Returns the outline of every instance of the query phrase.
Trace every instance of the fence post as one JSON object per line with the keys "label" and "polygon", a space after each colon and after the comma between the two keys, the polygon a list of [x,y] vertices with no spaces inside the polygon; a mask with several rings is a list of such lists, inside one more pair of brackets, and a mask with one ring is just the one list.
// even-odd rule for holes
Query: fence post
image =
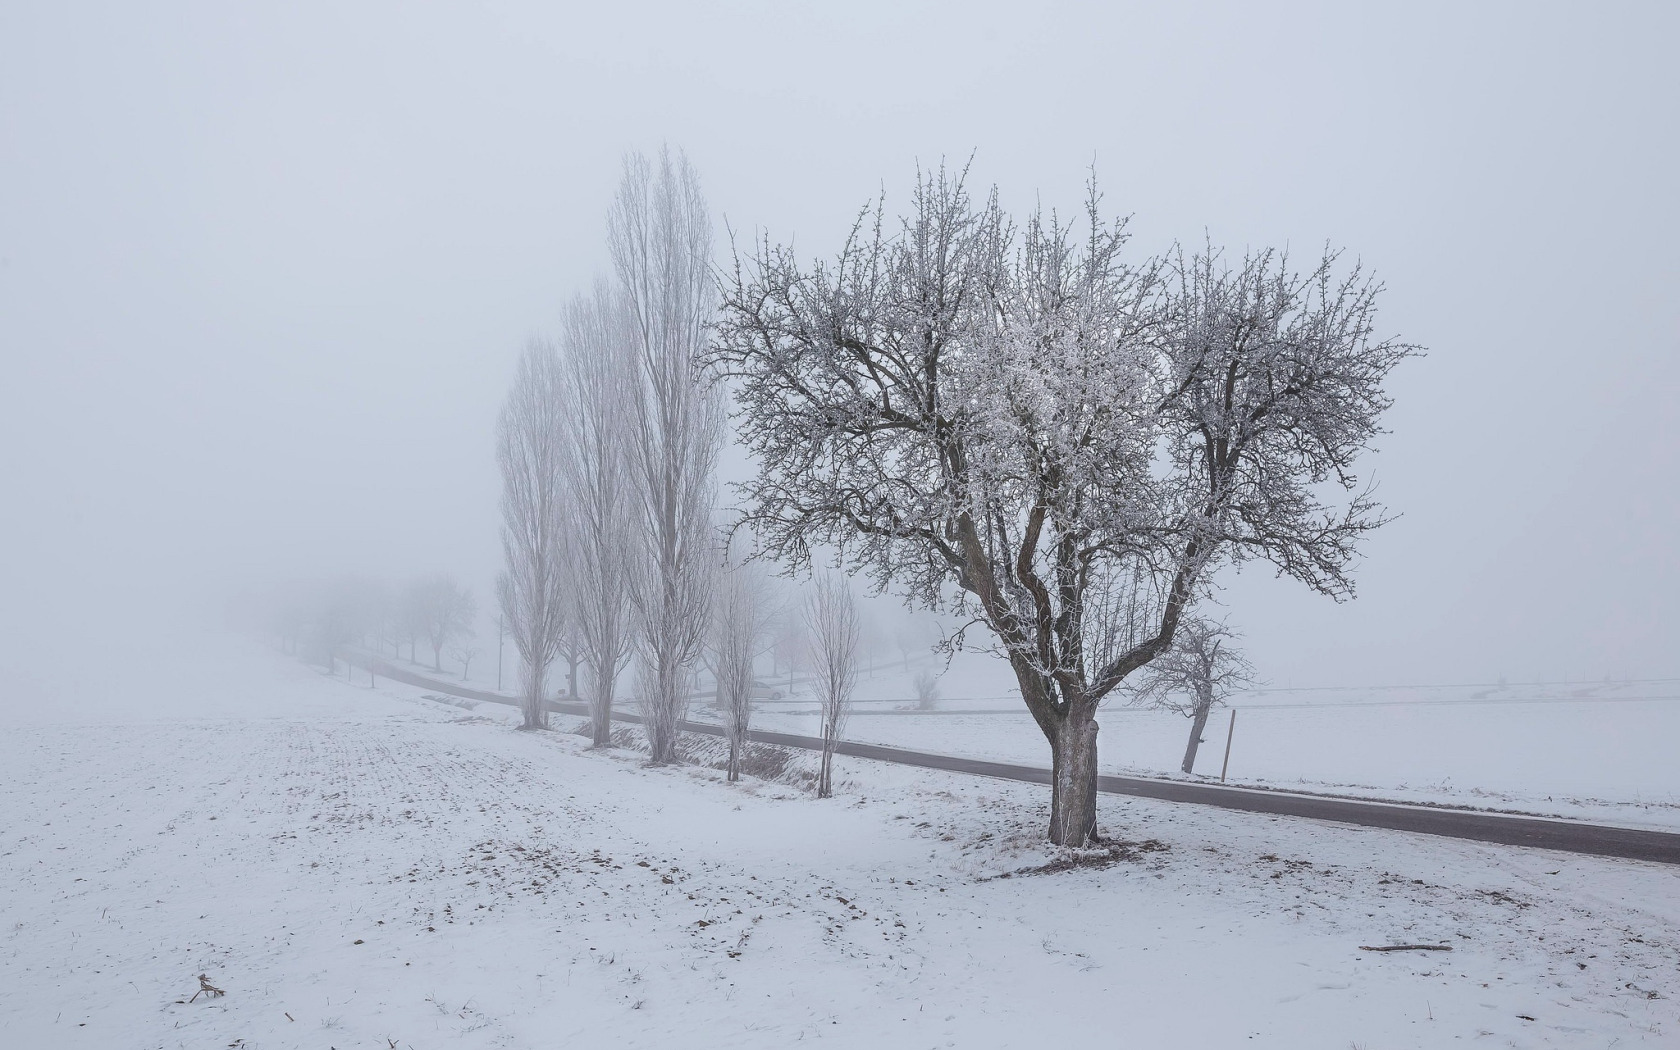
{"label": "fence post", "polygon": [[1236,709],[1232,708],[1230,712],[1230,718],[1227,741],[1221,773],[1221,783],[1225,782],[1228,768],[1235,722]]}

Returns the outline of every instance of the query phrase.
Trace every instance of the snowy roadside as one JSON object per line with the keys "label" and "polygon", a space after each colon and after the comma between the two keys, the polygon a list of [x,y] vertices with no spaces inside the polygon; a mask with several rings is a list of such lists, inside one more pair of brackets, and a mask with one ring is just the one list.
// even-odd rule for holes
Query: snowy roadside
{"label": "snowy roadside", "polygon": [[[1680,1031],[1680,870],[1121,798],[1103,798],[1102,826],[1135,845],[1123,859],[1040,876],[1030,869],[1066,860],[1041,846],[1042,789],[842,758],[842,797],[820,803],[778,783],[730,786],[701,766],[648,770],[634,751],[590,752],[576,735],[513,733],[499,708],[451,708],[400,685],[363,690],[290,666],[291,709],[273,704],[249,716],[106,725],[16,727],[0,738],[0,760],[11,774],[0,791],[0,1027],[14,1046],[357,1046],[718,1045],[779,1047],[817,1036],[855,1046],[1009,1046],[1092,1039],[1138,1046],[1425,1047],[1482,1036],[1510,1046],[1663,1045]],[[1371,954],[1359,945],[1451,942],[1454,952]],[[189,1002],[202,972],[228,995]]]}
{"label": "snowy roadside", "polygon": [[[1229,783],[1236,786],[1523,814],[1661,830],[1680,830],[1680,767],[1666,757],[1669,729],[1680,735],[1680,705],[1644,706],[1625,704],[1589,712],[1543,708],[1546,724],[1528,732],[1549,732],[1562,741],[1585,739],[1577,723],[1588,714],[1599,718],[1594,735],[1617,735],[1627,743],[1622,749],[1585,747],[1565,760],[1553,760],[1524,741],[1511,742],[1498,735],[1500,724],[1483,722],[1510,712],[1439,707],[1418,712],[1402,708],[1249,711],[1239,716]],[[899,712],[853,717],[846,732],[852,740],[985,760],[1045,766],[1049,750],[1024,710],[1012,708],[985,714]],[[1100,763],[1102,773],[1197,782],[1218,781],[1228,715],[1222,712],[1209,729],[1195,776],[1178,773],[1176,763],[1184,748],[1186,720],[1167,712],[1105,708],[1101,713]],[[810,734],[817,723],[812,715],[769,708],[754,717],[759,728]],[[1625,767],[1638,763],[1645,773],[1636,781]]]}

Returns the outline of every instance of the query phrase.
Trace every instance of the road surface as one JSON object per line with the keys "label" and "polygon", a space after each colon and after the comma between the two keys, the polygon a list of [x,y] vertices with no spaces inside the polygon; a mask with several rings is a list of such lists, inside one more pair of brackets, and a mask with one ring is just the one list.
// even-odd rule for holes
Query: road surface
{"label": "road surface", "polygon": [[[1108,775],[1099,777],[1099,791],[1266,814],[1331,821],[1368,827],[1667,864],[1680,864],[1680,834],[1559,820],[1471,811],[1434,806],[1378,802],[1316,795],[1149,778]],[[1051,771],[1043,768],[960,757],[871,744],[842,741],[835,751],[849,756],[1009,780],[1049,784]],[[373,673],[395,680],[467,698],[517,706],[518,700],[504,695],[434,679],[373,659]],[[748,734],[756,742],[812,750],[820,749],[821,741],[816,737],[756,730]],[[581,703],[551,702],[552,711],[587,717],[587,708]],[[721,726],[686,721],[684,731],[721,737]],[[638,715],[615,714],[615,720],[640,723]],[[354,661],[366,668],[371,658],[356,653]]]}

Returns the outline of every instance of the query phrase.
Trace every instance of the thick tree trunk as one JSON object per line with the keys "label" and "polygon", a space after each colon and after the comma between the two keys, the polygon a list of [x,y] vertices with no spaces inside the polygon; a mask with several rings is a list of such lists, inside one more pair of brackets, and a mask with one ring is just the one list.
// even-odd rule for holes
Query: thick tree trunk
{"label": "thick tree trunk", "polygon": [[592,732],[592,747],[611,747],[611,722],[614,681],[603,682],[596,676],[596,680],[592,682],[592,695],[590,699],[590,712]]}
{"label": "thick tree trunk", "polygon": [[578,670],[579,660],[575,658],[568,658],[568,696],[575,701],[578,695]]}
{"label": "thick tree trunk", "polygon": [[531,730],[548,728],[547,710],[543,694],[543,687],[546,676],[546,667],[527,667],[522,707],[523,723],[521,728]]}
{"label": "thick tree trunk", "polygon": [[1063,846],[1082,847],[1090,843],[1096,834],[1097,772],[1097,723],[1091,713],[1072,711],[1060,722],[1051,738],[1053,761],[1051,816],[1048,837],[1052,843]]}
{"label": "thick tree trunk", "polygon": [[1192,773],[1202,735],[1209,717],[1211,706],[1211,699],[1199,699],[1194,712],[1193,721],[1182,765],[1182,772],[1186,774]]}
{"label": "thick tree trunk", "polygon": [[640,705],[650,750],[649,764],[657,766],[673,764],[678,761],[678,740],[686,704],[682,697],[682,670],[671,653],[658,653],[652,673],[643,678],[643,699]]}
{"label": "thick tree trunk", "polygon": [[740,742],[738,737],[732,734],[729,740],[729,750],[727,768],[727,782],[733,783],[739,781],[739,762]]}

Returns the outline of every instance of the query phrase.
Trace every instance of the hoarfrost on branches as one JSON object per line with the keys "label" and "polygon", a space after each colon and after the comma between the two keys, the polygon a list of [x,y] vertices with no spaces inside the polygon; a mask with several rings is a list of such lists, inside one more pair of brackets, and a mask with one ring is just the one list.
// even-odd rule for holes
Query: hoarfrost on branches
{"label": "hoarfrost on branches", "polygon": [[[1125,222],[1104,219],[1094,182],[1080,223],[1037,212],[1017,227],[992,194],[981,204],[946,170],[919,177],[908,216],[891,228],[882,205],[863,212],[835,261],[808,264],[766,238],[728,274],[711,360],[733,377],[743,440],[758,460],[744,515],[772,556],[796,566],[809,563],[812,546],[830,544],[877,584],[934,607],[951,604],[985,624],[1015,672],[1025,703],[1053,748],[1052,842],[1078,846],[1095,836],[1096,706],[1128,676],[1161,654],[1220,564],[1258,557],[1333,598],[1351,595],[1349,571],[1358,539],[1385,519],[1351,467],[1378,432],[1386,374],[1415,348],[1374,334],[1378,285],[1328,252],[1303,274],[1281,252],[1256,251],[1233,266],[1216,249],[1127,262]],[[1329,487],[1351,494],[1335,506],[1324,498]]]}
{"label": "hoarfrost on branches", "polygon": [[1255,684],[1254,669],[1235,647],[1237,635],[1226,623],[1198,617],[1189,617],[1181,621],[1170,648],[1153,660],[1133,683],[1127,683],[1129,698],[1135,703],[1155,705],[1178,711],[1193,720],[1181,770],[1192,774],[1199,746],[1212,707],[1236,692]]}
{"label": "hoarfrost on branches", "polygon": [[714,468],[722,440],[723,411],[718,392],[700,362],[714,301],[710,270],[711,222],[694,172],[686,159],[665,149],[654,164],[639,154],[630,155],[609,222],[609,241],[639,372],[633,391],[628,461],[638,497],[635,515],[640,542],[631,593],[636,619],[635,644],[640,664],[640,696],[654,764],[671,763],[707,627],[710,583],[718,549],[712,518],[714,507]]}
{"label": "hoarfrost on branches", "polygon": [[768,579],[758,562],[738,561],[724,568],[717,578],[711,622],[712,665],[728,748],[727,779],[737,782],[751,718],[752,692],[755,684],[754,667],[757,657],[769,647],[771,623],[777,611],[772,603]]}
{"label": "hoarfrost on branches", "polygon": [[848,716],[858,674],[862,626],[857,604],[846,577],[836,574],[821,576],[807,595],[803,610],[813,672],[813,685],[819,703],[821,750],[817,789],[818,798],[832,797],[833,755]]}
{"label": "hoarfrost on branches", "polygon": [[630,574],[634,567],[634,492],[628,475],[632,413],[629,397],[637,376],[629,340],[629,324],[622,299],[608,286],[599,282],[590,296],[577,296],[566,312],[561,394],[564,403],[565,441],[560,466],[576,538],[569,546],[575,591],[573,597],[576,643],[586,672],[593,747],[610,746],[615,686],[631,652]]}
{"label": "hoarfrost on branches", "polygon": [[523,728],[546,728],[548,721],[544,690],[548,670],[558,654],[568,617],[568,527],[559,471],[565,440],[559,357],[552,343],[535,339],[525,348],[499,421],[497,450],[503,485],[502,499],[504,568],[497,585],[499,606],[521,657]]}

